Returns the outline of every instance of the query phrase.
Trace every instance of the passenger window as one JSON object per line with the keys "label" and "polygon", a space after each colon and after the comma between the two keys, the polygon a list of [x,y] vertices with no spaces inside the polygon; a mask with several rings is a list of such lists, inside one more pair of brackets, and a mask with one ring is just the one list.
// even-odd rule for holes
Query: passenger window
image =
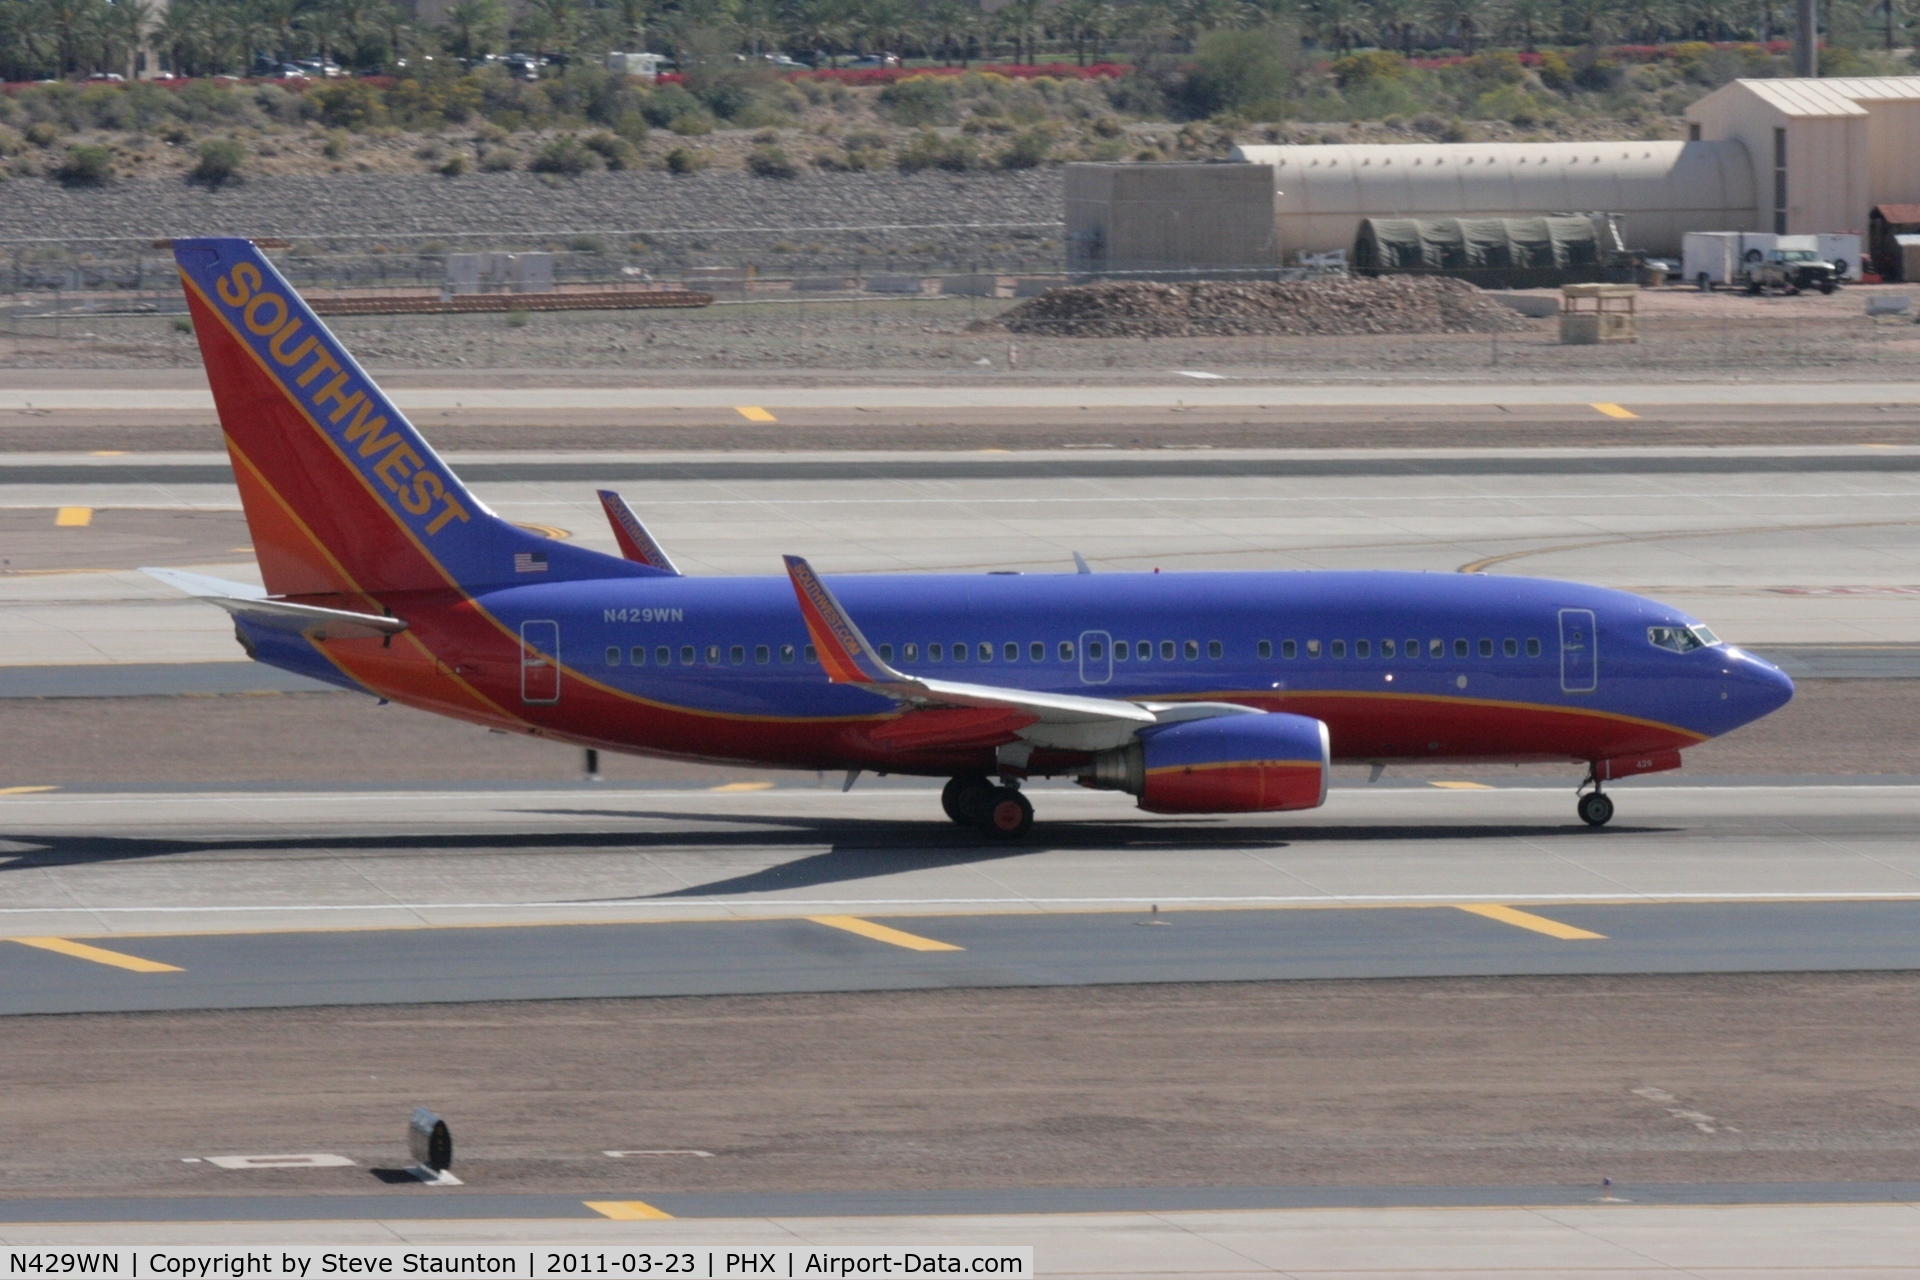
{"label": "passenger window", "polygon": [[1282,652],[1283,658],[1291,660],[1295,658],[1297,654],[1297,648],[1296,641],[1290,639],[1283,641]]}
{"label": "passenger window", "polygon": [[756,664],[764,665],[770,663],[770,648],[766,645],[757,645],[755,648],[755,660]]}
{"label": "passenger window", "polygon": [[695,648],[690,645],[683,645],[680,651],[680,661],[682,665],[691,665],[695,662],[696,652]]}
{"label": "passenger window", "polygon": [[630,650],[629,659],[631,665],[642,666],[646,664],[647,654],[646,646],[635,646]]}
{"label": "passenger window", "polygon": [[1175,657],[1175,642],[1168,640],[1160,642],[1160,659],[1164,661],[1172,661]]}
{"label": "passenger window", "polygon": [[1131,655],[1131,642],[1120,640],[1113,642],[1113,653],[1115,661],[1128,661]]}
{"label": "passenger window", "polygon": [[893,656],[893,646],[890,644],[882,644],[878,646],[878,654],[882,660],[891,663]]}
{"label": "passenger window", "polygon": [[1059,643],[1058,650],[1060,660],[1064,662],[1070,662],[1074,660],[1075,652],[1074,642],[1064,641]]}
{"label": "passenger window", "polygon": [[746,659],[746,651],[744,645],[732,645],[729,652],[729,659],[732,665],[739,665],[744,663]]}
{"label": "passenger window", "polygon": [[1008,662],[1017,662],[1019,657],[1019,646],[1017,642],[1004,642],[1002,649],[1002,658]]}
{"label": "passenger window", "polygon": [[1505,657],[1513,657],[1517,656],[1518,650],[1518,644],[1516,640],[1512,638],[1508,638],[1503,641],[1503,652]]}
{"label": "passenger window", "polygon": [[1371,646],[1369,641],[1365,639],[1356,640],[1355,647],[1355,653],[1358,658],[1366,658],[1371,656]]}
{"label": "passenger window", "polygon": [[782,645],[780,648],[780,661],[784,664],[790,664],[795,661],[796,653],[795,647],[791,645]]}
{"label": "passenger window", "polygon": [[1321,641],[1317,639],[1311,639],[1306,642],[1306,651],[1309,658],[1316,659],[1320,657],[1322,652]]}
{"label": "passenger window", "polygon": [[1428,650],[1429,656],[1436,659],[1444,656],[1445,652],[1445,645],[1443,640],[1435,638],[1430,640]]}
{"label": "passenger window", "polygon": [[1257,644],[1257,653],[1259,658],[1265,660],[1270,660],[1272,657],[1272,645],[1270,641],[1266,640],[1260,640]]}
{"label": "passenger window", "polygon": [[809,664],[817,664],[818,660],[816,651],[814,645],[808,645],[804,647],[803,655],[804,661]]}
{"label": "passenger window", "polygon": [[1197,659],[1199,655],[1199,646],[1196,640],[1186,640],[1183,645],[1183,655],[1186,660],[1191,661]]}
{"label": "passenger window", "polygon": [[935,663],[943,661],[944,657],[944,648],[941,643],[935,642],[928,645],[928,661]]}
{"label": "passenger window", "polygon": [[1396,641],[1389,639],[1381,641],[1380,648],[1381,655],[1385,657],[1391,657],[1395,656],[1396,650]]}
{"label": "passenger window", "polygon": [[1406,657],[1411,659],[1420,657],[1421,647],[1418,639],[1409,639],[1405,641],[1404,652]]}
{"label": "passenger window", "polygon": [[993,661],[993,646],[987,642],[979,642],[977,646],[977,657],[980,662],[986,663]]}
{"label": "passenger window", "polygon": [[710,666],[719,665],[721,652],[720,646],[716,645],[708,645],[706,648],[706,664]]}
{"label": "passenger window", "polygon": [[1102,659],[1104,655],[1104,645],[1099,641],[1089,641],[1087,648],[1087,654],[1089,659],[1096,662]]}
{"label": "passenger window", "polygon": [[1035,662],[1043,662],[1045,658],[1045,643],[1036,641],[1029,644],[1029,658]]}
{"label": "passenger window", "polygon": [[656,647],[655,656],[655,660],[657,665],[665,666],[671,664],[671,649],[667,646],[662,646]]}
{"label": "passenger window", "polygon": [[1344,659],[1347,654],[1347,645],[1345,639],[1337,639],[1332,641],[1330,647],[1331,657],[1335,659]]}
{"label": "passenger window", "polygon": [[1141,641],[1135,644],[1135,656],[1142,661],[1151,659],[1153,652],[1153,646],[1151,642]]}
{"label": "passenger window", "polygon": [[1539,657],[1541,654],[1541,641],[1537,638],[1528,638],[1526,642],[1526,652],[1529,657]]}
{"label": "passenger window", "polygon": [[968,659],[969,651],[968,645],[964,642],[956,642],[951,647],[953,661],[957,663],[965,663]]}
{"label": "passenger window", "polygon": [[903,648],[903,661],[908,662],[915,662],[918,658],[918,645],[915,643],[906,643]]}
{"label": "passenger window", "polygon": [[1484,658],[1493,656],[1494,649],[1492,640],[1487,638],[1481,638],[1478,645],[1479,656]]}
{"label": "passenger window", "polygon": [[1221,641],[1214,640],[1208,642],[1208,655],[1210,659],[1218,660],[1223,657],[1223,645]]}
{"label": "passenger window", "polygon": [[609,646],[606,651],[606,666],[615,667],[621,665],[622,651],[619,646]]}
{"label": "passenger window", "polygon": [[1465,658],[1469,656],[1469,644],[1467,640],[1463,639],[1456,639],[1454,642],[1454,656],[1457,658]]}

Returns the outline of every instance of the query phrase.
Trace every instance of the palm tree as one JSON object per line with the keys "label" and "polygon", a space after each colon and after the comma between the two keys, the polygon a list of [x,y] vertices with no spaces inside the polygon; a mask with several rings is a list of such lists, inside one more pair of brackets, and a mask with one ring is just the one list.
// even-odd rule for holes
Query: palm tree
{"label": "palm tree", "polygon": [[448,8],[442,31],[448,50],[464,62],[470,62],[496,50],[502,25],[502,13],[498,0],[455,0]]}
{"label": "palm tree", "polygon": [[1421,22],[1422,11],[1418,0],[1368,0],[1370,15],[1380,38],[1379,42],[1382,48],[1399,47],[1404,56],[1411,56],[1413,40]]}
{"label": "palm tree", "polygon": [[1054,13],[1058,27],[1074,47],[1077,64],[1083,67],[1087,65],[1088,44],[1093,42],[1097,55],[1102,40],[1110,30],[1114,15],[1112,5],[1106,0],[1065,0]]}
{"label": "palm tree", "polygon": [[922,24],[930,45],[939,48],[944,65],[953,66],[955,49],[959,51],[961,66],[967,63],[967,40],[978,31],[980,15],[977,0],[932,0],[926,11]]}
{"label": "palm tree", "polygon": [[[1476,46],[1494,25],[1491,0],[1436,0],[1433,9],[1433,24],[1438,31],[1458,35],[1463,51],[1471,57],[1476,51]],[[1607,0],[1586,0],[1591,3],[1603,3]],[[1568,0],[1569,5],[1582,0]]]}
{"label": "palm tree", "polygon": [[1046,0],[1009,0],[995,15],[1003,30],[1014,45],[1016,65],[1030,65],[1033,61],[1034,36],[1041,23],[1041,13]]}
{"label": "palm tree", "polygon": [[153,17],[153,6],[150,0],[109,0],[100,24],[104,67],[119,70],[130,79],[135,78],[139,53],[145,45]]}

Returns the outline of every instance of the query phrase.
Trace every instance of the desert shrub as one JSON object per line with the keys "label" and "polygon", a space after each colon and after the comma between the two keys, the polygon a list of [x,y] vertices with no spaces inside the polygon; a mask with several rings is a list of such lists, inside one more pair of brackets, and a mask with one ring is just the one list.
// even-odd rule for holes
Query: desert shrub
{"label": "desert shrub", "polygon": [[488,173],[511,172],[519,167],[519,154],[510,148],[496,147],[488,150],[480,162],[480,171]]}
{"label": "desert shrub", "polygon": [[42,120],[29,125],[25,131],[25,137],[28,142],[38,147],[45,148],[50,147],[61,135],[61,128],[51,121]]}
{"label": "desert shrub", "polygon": [[922,127],[930,125],[954,123],[961,86],[958,77],[925,75],[907,77],[887,85],[877,94],[876,105],[880,112],[903,125]]}
{"label": "desert shrub", "polygon": [[61,164],[54,170],[54,176],[65,185],[72,187],[95,187],[104,185],[112,178],[112,154],[106,147],[93,145],[83,145],[70,148]]}
{"label": "desert shrub", "polygon": [[239,141],[232,139],[211,139],[202,143],[198,150],[198,161],[189,176],[191,180],[212,187],[218,187],[238,179],[246,159],[246,150]]}
{"label": "desert shrub", "polygon": [[363,80],[353,79],[323,85],[307,91],[322,122],[333,128],[358,129],[383,122],[387,113],[379,92]]}
{"label": "desert shrub", "polygon": [[[1188,117],[1197,118],[1229,113],[1251,118],[1274,118],[1281,114],[1281,103],[1292,92],[1299,55],[1299,40],[1288,30],[1272,27],[1258,30],[1223,30],[1206,33],[1196,42],[1194,56],[1178,89],[1179,103]],[[1380,55],[1398,61],[1397,55]]]}
{"label": "desert shrub", "polygon": [[1000,152],[996,159],[1000,168],[1012,170],[1034,168],[1046,162],[1051,157],[1052,141],[1044,129],[1031,129],[1015,136],[1006,148]]}
{"label": "desert shrub", "polygon": [[1334,60],[1328,68],[1337,85],[1344,90],[1366,81],[1401,78],[1407,74],[1409,67],[1402,55],[1387,51],[1371,50],[1348,55]]}
{"label": "desert shrub", "polygon": [[669,151],[664,158],[666,165],[670,172],[679,175],[685,175],[697,172],[707,167],[710,161],[706,154],[698,149],[684,146],[679,146]]}
{"label": "desert shrub", "polygon": [[448,177],[463,176],[471,171],[472,165],[467,156],[463,153],[456,152],[452,155],[439,167],[438,172],[442,175]]}
{"label": "desert shrub", "polygon": [[609,132],[599,132],[585,137],[583,145],[598,156],[608,170],[621,171],[637,167],[639,157],[633,145],[624,138]]}
{"label": "desert shrub", "polygon": [[643,98],[639,110],[644,120],[654,127],[667,128],[674,119],[685,115],[701,113],[702,105],[699,100],[678,85],[665,85],[654,90]]}
{"label": "desert shrub", "polygon": [[799,176],[800,169],[783,149],[772,145],[762,145],[757,147],[747,156],[746,165],[749,171],[759,176],[778,179],[792,179]]}
{"label": "desert shrub", "polygon": [[964,171],[978,166],[978,152],[973,142],[966,138],[941,135],[929,129],[918,133],[906,147],[899,152],[896,163],[903,172],[914,172],[930,168],[936,168],[951,171]]}
{"label": "desert shrub", "polygon": [[714,126],[713,118],[701,111],[694,111],[675,117],[669,124],[670,131],[681,136],[700,136],[711,132]]}
{"label": "desert shrub", "polygon": [[600,158],[574,135],[568,134],[556,138],[539,151],[528,167],[533,171],[572,177],[600,167]]}

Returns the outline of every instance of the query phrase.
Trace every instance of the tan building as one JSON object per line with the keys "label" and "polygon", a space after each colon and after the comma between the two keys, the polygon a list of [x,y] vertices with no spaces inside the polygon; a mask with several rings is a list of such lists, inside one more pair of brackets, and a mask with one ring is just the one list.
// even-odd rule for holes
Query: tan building
{"label": "tan building", "polygon": [[1676,257],[1689,231],[1783,231],[1790,234],[1866,232],[1870,211],[1881,203],[1920,203],[1920,76],[1813,80],[1740,80],[1706,96],[1687,111],[1690,140],[1658,142],[1490,143],[1238,147],[1227,164],[1077,164],[1067,167],[1069,269],[1089,274],[1273,269],[1307,255],[1352,248],[1361,219],[1400,217],[1505,217],[1602,212],[1618,215],[1630,247]]}
{"label": "tan building", "polygon": [[1737,80],[1701,99],[1685,112],[1691,138],[1734,141],[1744,146],[1754,170],[1756,201],[1749,222],[1719,229],[1768,231],[1786,234],[1865,233],[1871,210],[1878,204],[1920,202],[1920,77],[1861,77],[1857,78]]}

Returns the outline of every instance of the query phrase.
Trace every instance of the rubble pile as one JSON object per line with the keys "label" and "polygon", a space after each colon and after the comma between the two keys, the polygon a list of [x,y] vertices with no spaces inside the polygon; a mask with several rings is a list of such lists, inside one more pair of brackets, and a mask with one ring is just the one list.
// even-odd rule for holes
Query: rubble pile
{"label": "rubble pile", "polygon": [[1059,337],[1133,337],[1146,338],[1275,335],[1294,336],[1510,332],[1529,328],[1524,317],[1467,282],[1455,279],[1419,276],[1353,277],[1331,276],[1307,281],[1159,283],[1149,282],[1104,282],[1053,288],[987,322],[1015,333]]}

